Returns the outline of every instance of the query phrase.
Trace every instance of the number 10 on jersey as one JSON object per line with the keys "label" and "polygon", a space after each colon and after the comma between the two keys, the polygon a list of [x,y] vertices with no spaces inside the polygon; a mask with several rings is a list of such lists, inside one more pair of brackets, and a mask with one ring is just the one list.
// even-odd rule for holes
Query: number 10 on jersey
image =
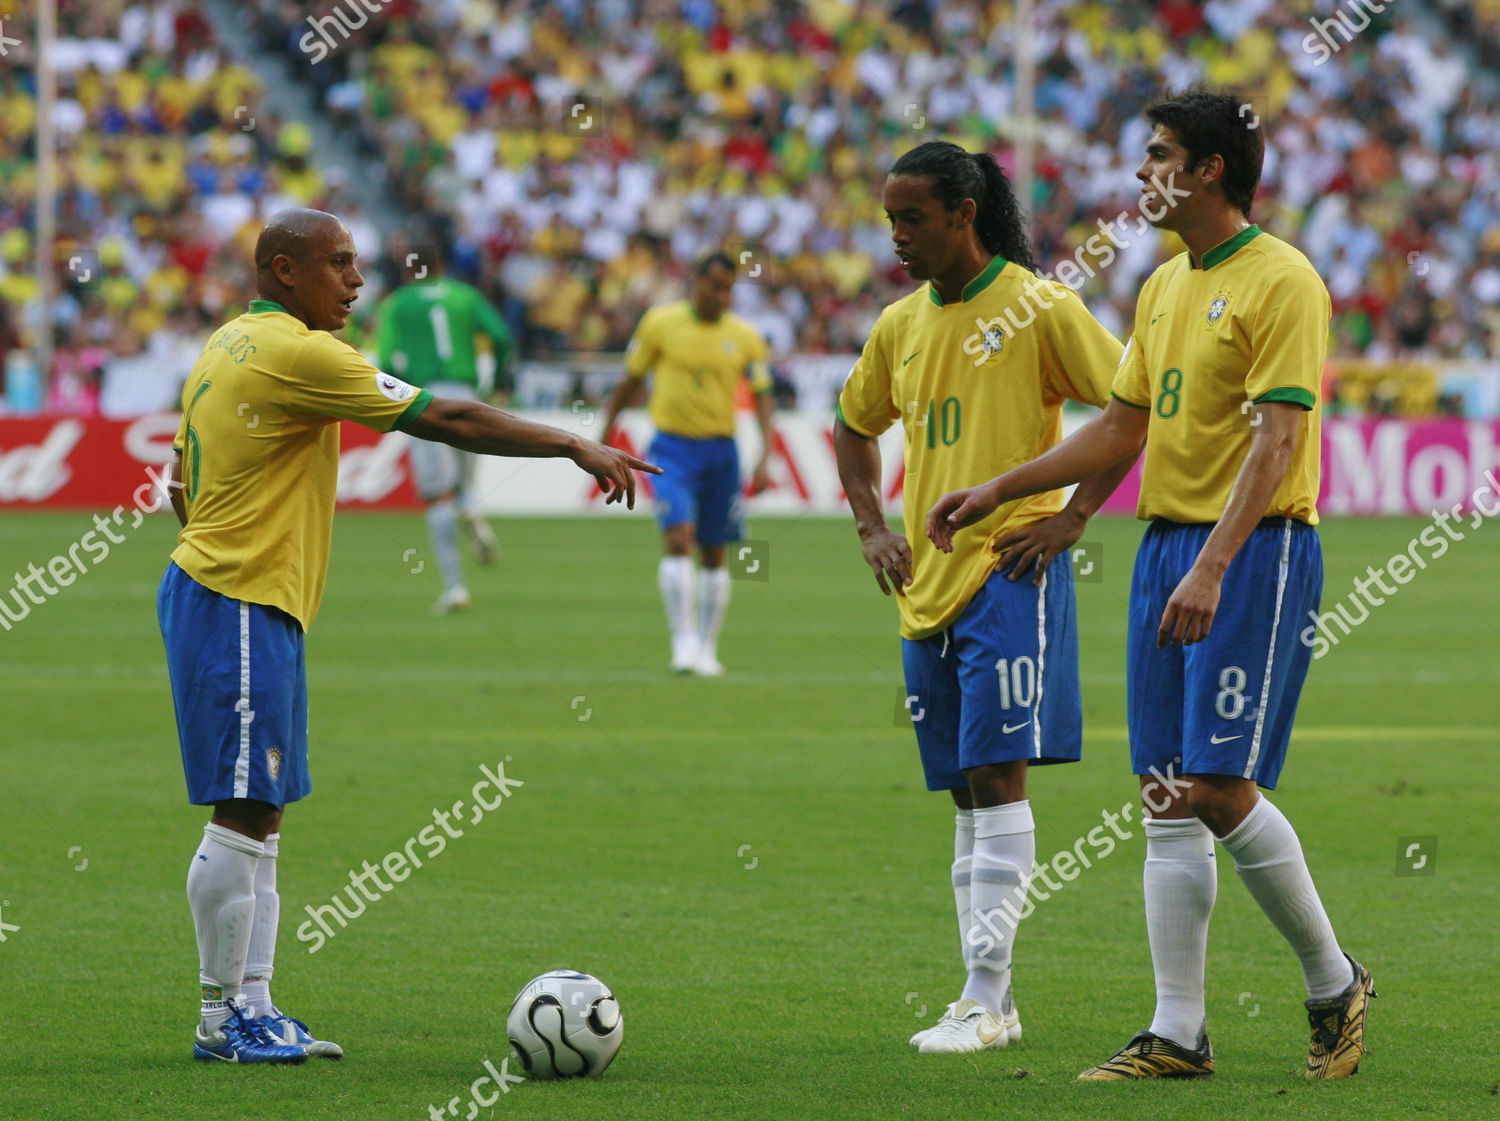
{"label": "number 10 on jersey", "polygon": [[958,398],[950,396],[940,403],[935,399],[929,399],[929,407],[924,418],[917,423],[926,428],[926,447],[934,450],[940,438],[943,446],[953,446],[958,440],[961,433],[961,405]]}

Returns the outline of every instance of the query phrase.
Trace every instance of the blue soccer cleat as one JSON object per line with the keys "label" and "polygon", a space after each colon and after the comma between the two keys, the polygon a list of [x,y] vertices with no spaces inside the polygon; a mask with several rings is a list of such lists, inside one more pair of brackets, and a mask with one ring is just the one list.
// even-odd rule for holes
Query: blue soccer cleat
{"label": "blue soccer cleat", "polygon": [[287,1045],[271,1035],[259,1020],[251,1020],[236,1007],[230,1006],[231,1017],[213,1033],[205,1034],[202,1024],[195,1031],[194,1058],[206,1062],[296,1064],[305,1062],[309,1051],[301,1045]]}
{"label": "blue soccer cleat", "polygon": [[343,1048],[334,1042],[317,1039],[312,1035],[304,1022],[287,1015],[273,1005],[271,1012],[254,1021],[264,1029],[275,1043],[302,1047],[309,1056],[336,1059],[343,1058]]}

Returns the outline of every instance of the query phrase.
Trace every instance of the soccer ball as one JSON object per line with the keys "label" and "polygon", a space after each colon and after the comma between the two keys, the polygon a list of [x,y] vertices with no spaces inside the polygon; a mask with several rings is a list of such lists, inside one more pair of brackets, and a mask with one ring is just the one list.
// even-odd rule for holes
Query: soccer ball
{"label": "soccer ball", "polygon": [[545,973],[527,984],[513,1002],[507,1020],[508,1038],[530,1078],[541,1080],[601,1075],[617,1054],[623,1037],[623,1022],[618,1003],[607,985],[588,973],[566,970]]}

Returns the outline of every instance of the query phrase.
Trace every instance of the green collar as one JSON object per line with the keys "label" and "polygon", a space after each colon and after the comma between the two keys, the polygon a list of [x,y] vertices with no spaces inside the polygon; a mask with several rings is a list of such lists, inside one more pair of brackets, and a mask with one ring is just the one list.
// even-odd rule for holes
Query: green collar
{"label": "green collar", "polygon": [[[1205,252],[1199,265],[1191,267],[1207,270],[1226,260],[1241,248],[1263,232],[1257,225],[1251,225],[1233,237]],[[1190,266],[1192,260],[1190,253]]]}
{"label": "green collar", "polygon": [[[981,292],[995,279],[1008,263],[1005,259],[997,255],[981,273],[965,285],[958,302],[966,302]],[[929,282],[929,296],[932,303],[937,306],[945,306],[934,285]]]}
{"label": "green collar", "polygon": [[288,309],[276,301],[261,299],[255,299],[250,302],[247,314],[257,314],[273,312],[279,312],[287,314],[291,314]]}

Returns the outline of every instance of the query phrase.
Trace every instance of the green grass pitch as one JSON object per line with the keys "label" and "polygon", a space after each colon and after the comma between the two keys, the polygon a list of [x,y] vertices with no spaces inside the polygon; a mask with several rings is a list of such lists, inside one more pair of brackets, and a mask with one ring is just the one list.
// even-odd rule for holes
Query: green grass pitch
{"label": "green grass pitch", "polygon": [[[894,720],[901,693],[893,606],[877,594],[847,521],[759,519],[769,579],[737,581],[721,653],[731,673],[721,681],[671,678],[655,582],[656,534],[645,519],[496,521],[504,549],[496,569],[469,568],[475,608],[462,618],[429,616],[438,587],[420,517],[341,515],[323,612],[309,639],[313,796],[288,811],[281,850],[283,921],[274,990],[280,1004],[347,1048],[344,1062],[239,1072],[192,1063],[196,952],[182,884],[206,814],[186,804],[153,601],[172,527],[152,518],[77,582],[0,636],[5,718],[0,767],[0,1118],[421,1119],[452,1101],[469,1118],[469,1085],[507,1053],[503,1015],[519,986],[547,968],[587,968],[614,986],[627,1022],[622,1053],[601,1081],[517,1085],[482,1118],[1303,1118],[1473,1118],[1500,1115],[1495,969],[1496,669],[1494,528],[1470,533],[1312,669],[1280,792],[1342,939],[1376,976],[1366,1061],[1350,1083],[1309,1085],[1299,1075],[1308,1040],[1297,964],[1223,860],[1209,955],[1209,1019],[1219,1070],[1210,1082],[1083,1086],[1073,1078],[1148,1022],[1153,994],[1140,898],[1140,833],[1039,907],[1020,931],[1014,984],[1026,1037],[1010,1050],[963,1057],[917,1057],[905,1042],[962,984],[948,878],[952,817],[943,797],[923,792],[911,733]],[[1103,544],[1101,581],[1079,584],[1086,761],[1033,775],[1039,858],[1066,847],[1134,796],[1123,731],[1123,622],[1137,523],[1099,520],[1086,537]],[[501,760],[522,787],[318,950],[294,937],[308,904],[326,903],[361,863],[397,849]],[[1327,522],[1325,607],[1412,538],[1419,521]],[[87,514],[47,514],[0,520],[0,575],[63,552],[90,526]],[[1398,876],[1398,849],[1405,837],[1428,837],[1426,867]]]}

